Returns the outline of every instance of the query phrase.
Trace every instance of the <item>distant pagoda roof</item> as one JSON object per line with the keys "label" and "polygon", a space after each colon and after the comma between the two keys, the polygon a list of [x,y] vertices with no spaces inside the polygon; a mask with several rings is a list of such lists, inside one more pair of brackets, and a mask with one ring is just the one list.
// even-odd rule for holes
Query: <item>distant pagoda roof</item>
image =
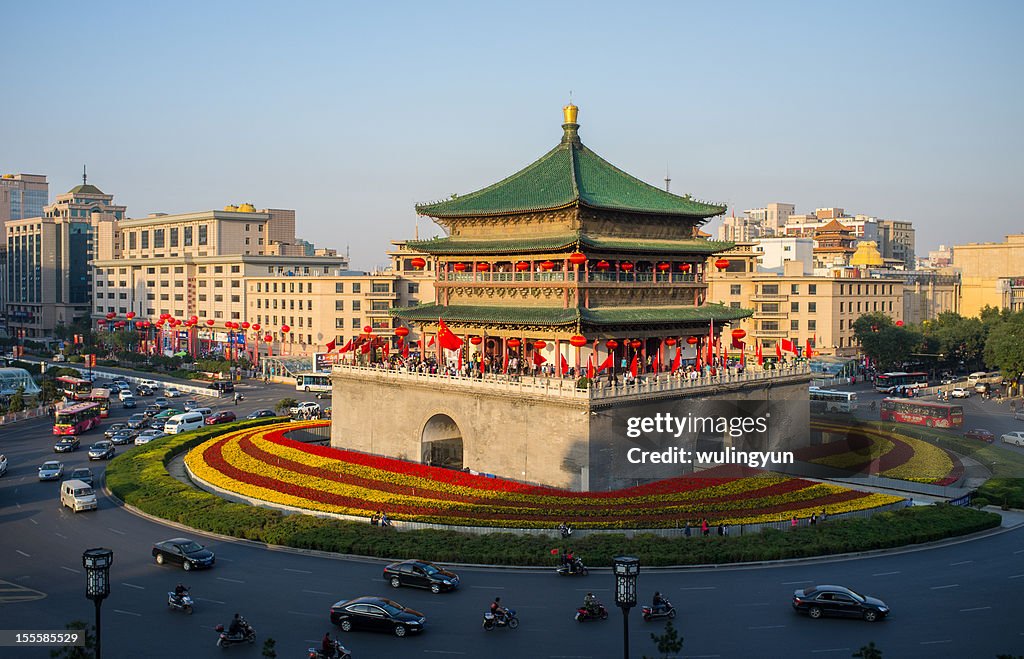
{"label": "distant pagoda roof", "polygon": [[67,194],[74,194],[79,193],[88,194],[105,195],[102,191],[92,184],[80,184],[71,189]]}
{"label": "distant pagoda roof", "polygon": [[424,304],[417,306],[391,310],[392,315],[411,322],[437,322],[439,318],[452,323],[480,323],[510,325],[606,325],[705,322],[712,320],[719,322],[729,322],[750,316],[753,311],[714,304],[707,304],[700,306],[605,307],[593,309],[580,308],[526,307],[515,307],[472,305],[451,305]]}
{"label": "distant pagoda roof", "polygon": [[699,201],[690,197],[674,195],[642,181],[620,170],[583,145],[578,136],[576,119],[578,108],[571,104],[565,108],[564,134],[560,143],[532,164],[505,179],[478,191],[434,203],[418,204],[415,210],[420,214],[440,219],[493,216],[558,209],[577,205],[606,210],[685,217],[696,220],[705,220],[724,213],[726,206]]}
{"label": "distant pagoda roof", "polygon": [[677,254],[700,254],[707,255],[733,248],[734,242],[712,241],[696,238],[689,240],[664,240],[640,238],[587,236],[577,232],[550,236],[487,240],[464,240],[450,237],[421,241],[409,241],[407,245],[409,249],[435,255],[512,255],[561,251],[567,249],[579,249],[627,252],[632,251],[670,255]]}

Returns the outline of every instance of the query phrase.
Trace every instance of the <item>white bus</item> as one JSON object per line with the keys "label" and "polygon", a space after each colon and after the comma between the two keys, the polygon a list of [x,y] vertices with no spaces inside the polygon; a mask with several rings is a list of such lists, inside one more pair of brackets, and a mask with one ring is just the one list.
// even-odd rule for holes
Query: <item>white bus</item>
{"label": "white bus", "polygon": [[853,392],[829,390],[822,389],[812,386],[809,390],[809,398],[811,402],[812,410],[818,409],[822,409],[826,412],[832,412],[853,413],[857,408],[857,395]]}
{"label": "white bus", "polygon": [[329,375],[321,373],[301,373],[296,376],[296,390],[306,392],[324,392],[331,393],[332,387]]}

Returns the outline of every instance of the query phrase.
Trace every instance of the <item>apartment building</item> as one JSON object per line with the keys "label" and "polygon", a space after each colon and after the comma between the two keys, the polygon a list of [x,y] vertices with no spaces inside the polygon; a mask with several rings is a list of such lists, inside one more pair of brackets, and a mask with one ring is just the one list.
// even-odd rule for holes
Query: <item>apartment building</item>
{"label": "apartment building", "polygon": [[795,204],[774,202],[769,204],[762,208],[744,210],[746,218],[758,224],[762,230],[761,235],[768,236],[777,236],[785,234],[783,229],[788,222],[790,217],[795,213]]}
{"label": "apartment building", "polygon": [[1004,308],[1011,307],[1010,301],[1013,297],[1013,282],[1024,278],[1024,233],[1007,236],[1004,243],[971,243],[953,247],[952,262],[953,268],[961,274],[961,313],[965,316],[977,316],[985,306]]}

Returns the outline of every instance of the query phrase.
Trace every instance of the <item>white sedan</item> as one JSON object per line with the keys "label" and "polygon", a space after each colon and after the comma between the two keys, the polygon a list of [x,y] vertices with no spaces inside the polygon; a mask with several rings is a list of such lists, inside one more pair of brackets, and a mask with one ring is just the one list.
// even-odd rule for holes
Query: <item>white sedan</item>
{"label": "white sedan", "polygon": [[963,388],[955,388],[950,391],[950,398],[970,398],[970,390]]}
{"label": "white sedan", "polygon": [[1024,446],[1024,431],[1013,431],[1002,435],[1002,442],[1019,446]]}

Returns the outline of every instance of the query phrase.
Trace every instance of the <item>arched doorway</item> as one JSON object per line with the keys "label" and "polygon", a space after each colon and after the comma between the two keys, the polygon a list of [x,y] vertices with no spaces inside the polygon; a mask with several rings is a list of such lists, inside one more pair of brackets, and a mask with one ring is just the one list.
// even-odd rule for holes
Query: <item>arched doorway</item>
{"label": "arched doorway", "polygon": [[449,416],[445,414],[434,414],[424,426],[421,434],[422,462],[429,465],[459,469],[463,469],[463,441],[461,431],[455,421]]}

